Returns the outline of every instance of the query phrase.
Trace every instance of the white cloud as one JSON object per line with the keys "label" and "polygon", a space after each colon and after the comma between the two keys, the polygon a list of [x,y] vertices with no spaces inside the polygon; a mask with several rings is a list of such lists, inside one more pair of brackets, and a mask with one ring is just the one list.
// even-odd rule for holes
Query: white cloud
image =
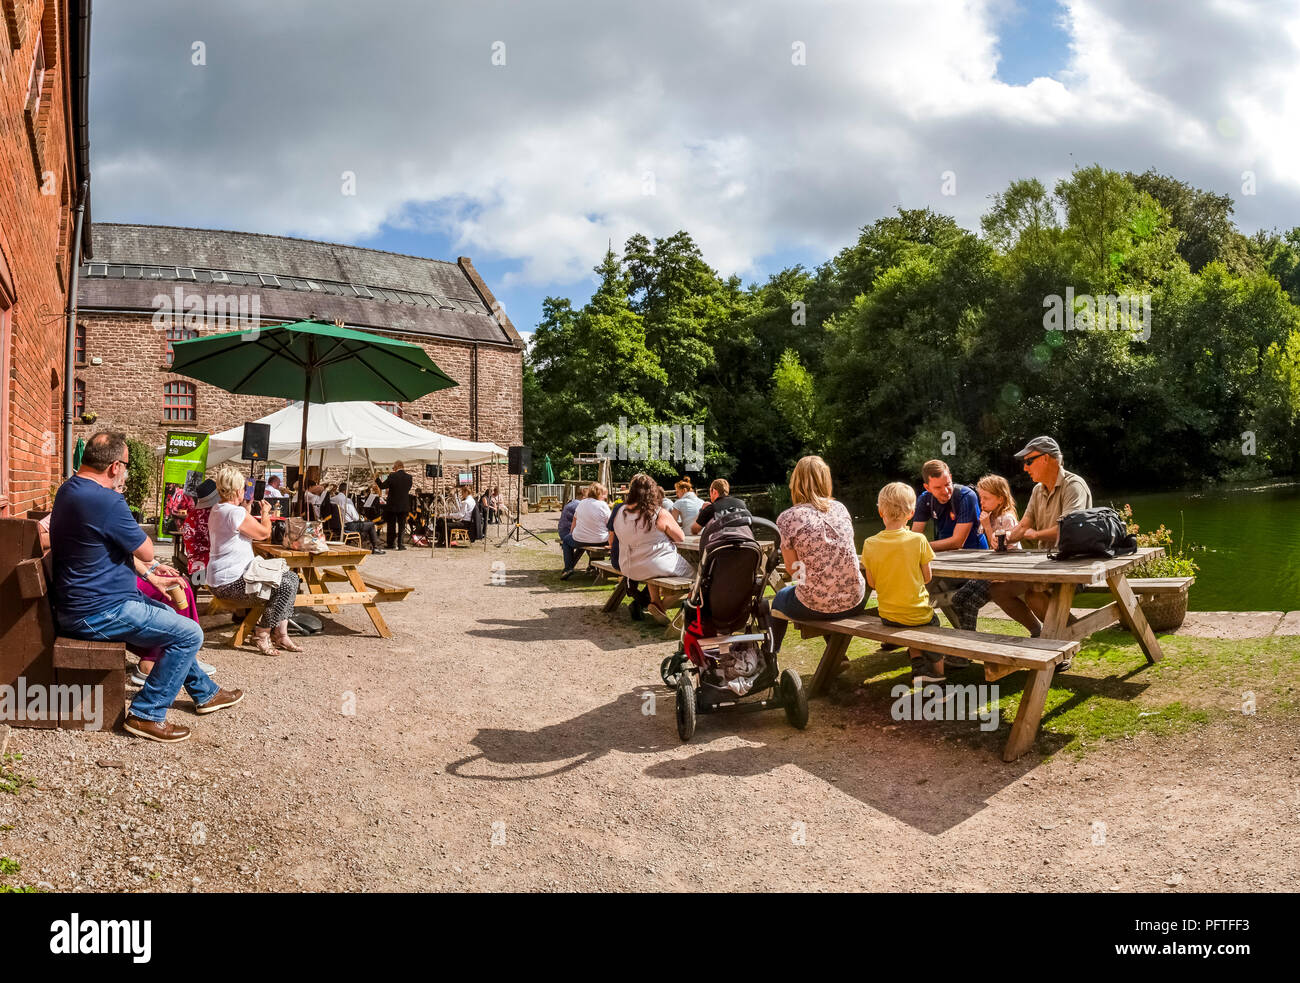
{"label": "white cloud", "polygon": [[[1037,176],[1050,183],[1080,163],[1162,171],[1238,198],[1238,219],[1247,227],[1297,224],[1300,175],[1292,166],[1300,138],[1293,124],[1300,85],[1297,18],[1281,22],[1282,9],[1224,2],[1135,4],[1128,0],[1070,0],[1066,15],[1073,42],[1057,77],[1012,87],[997,79],[996,7],[983,2],[753,2],[730,7],[673,0],[652,4],[479,2],[454,6],[404,0],[375,5],[332,0],[269,4],[245,0],[206,5],[140,0],[95,9],[92,63],[92,142],[96,218],[240,228],[343,241],[365,240],[386,223],[443,230],[461,253],[521,260],[518,284],[568,283],[585,275],[610,240],[688,229],[720,271],[751,273],[762,255],[804,247],[824,256],[851,239],[857,228],[901,205],[935,207],[974,227],[990,196],[1016,177]],[[1238,197],[1244,168],[1260,173],[1259,197]],[[189,64],[192,41],[207,43],[207,66]],[[956,171],[958,195],[941,196],[941,174]],[[343,171],[357,173],[357,195],[341,194]],[[506,41],[506,66],[492,66],[492,43]],[[792,42],[805,44],[807,65],[791,64]]]}

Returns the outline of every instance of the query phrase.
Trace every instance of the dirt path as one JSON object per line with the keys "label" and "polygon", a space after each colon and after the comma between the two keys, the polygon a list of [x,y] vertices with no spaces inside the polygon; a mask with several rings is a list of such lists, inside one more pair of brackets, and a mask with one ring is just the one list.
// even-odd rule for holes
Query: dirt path
{"label": "dirt path", "polygon": [[[24,755],[14,769],[36,783],[0,797],[0,853],[23,865],[8,881],[64,890],[636,890],[727,889],[1022,890],[1291,890],[1300,864],[1300,721],[1239,717],[1164,739],[1148,735],[1045,761],[1036,751],[1007,766],[990,743],[946,740],[932,723],[897,724],[844,702],[814,701],[809,730],[794,732],[780,712],[704,719],[692,744],[677,741],[670,694],[658,681],[657,664],[672,646],[626,618],[601,614],[594,591],[554,583],[559,550],[511,546],[507,550],[391,553],[367,561],[386,576],[421,585],[408,603],[384,607],[396,637],[381,641],[360,610],[339,615],[327,636],[304,640],[307,652],[273,659],[225,648],[225,627],[211,632],[204,657],[220,666],[219,680],[249,693],[239,709],[196,719],[183,696],[171,716],[196,730],[190,742],[168,748],[120,735],[14,730],[9,750]],[[494,560],[506,562],[507,586],[488,585]]]}

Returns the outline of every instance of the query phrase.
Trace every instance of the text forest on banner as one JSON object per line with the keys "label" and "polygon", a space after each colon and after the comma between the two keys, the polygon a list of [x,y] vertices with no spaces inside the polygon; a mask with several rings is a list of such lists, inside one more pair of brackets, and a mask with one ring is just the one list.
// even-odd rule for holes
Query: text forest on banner
{"label": "text forest on banner", "polygon": [[206,471],[209,435],[205,433],[185,432],[169,432],[167,435],[160,492],[158,535],[160,541],[170,541],[169,519],[171,514],[173,494],[179,486],[192,501],[197,498],[196,489],[203,479]]}

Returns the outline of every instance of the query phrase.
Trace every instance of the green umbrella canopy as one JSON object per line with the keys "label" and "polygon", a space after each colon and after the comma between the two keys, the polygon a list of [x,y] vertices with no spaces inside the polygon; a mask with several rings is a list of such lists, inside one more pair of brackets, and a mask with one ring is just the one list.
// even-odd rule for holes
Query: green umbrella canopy
{"label": "green umbrella canopy", "polygon": [[[306,437],[310,403],[349,401],[408,401],[457,384],[434,363],[421,346],[319,320],[308,320],[286,324],[246,329],[173,343],[174,361],[169,371],[201,381],[233,393],[303,400],[302,446],[299,465],[306,474]],[[305,500],[306,480],[300,484],[299,504]]]}
{"label": "green umbrella canopy", "polygon": [[455,384],[418,345],[317,320],[224,333],[173,343],[174,359],[171,371],[234,393],[298,399],[318,403],[357,400],[406,402]]}
{"label": "green umbrella canopy", "polygon": [[544,458],[541,475],[541,483],[546,484],[554,484],[554,475],[552,463],[548,453]]}

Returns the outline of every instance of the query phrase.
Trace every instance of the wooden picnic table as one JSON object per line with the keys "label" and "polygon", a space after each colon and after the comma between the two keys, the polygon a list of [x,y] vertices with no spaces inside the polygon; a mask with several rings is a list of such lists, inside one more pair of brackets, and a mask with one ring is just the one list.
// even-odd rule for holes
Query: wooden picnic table
{"label": "wooden picnic table", "polygon": [[[338,614],[341,605],[362,604],[380,636],[391,639],[392,634],[377,606],[378,601],[402,599],[382,596],[386,592],[369,587],[358,568],[370,554],[367,549],[330,542],[328,551],[317,553],[272,545],[266,542],[253,543],[254,551],[261,557],[283,559],[290,568],[296,570],[307,585],[310,597],[299,596],[294,607],[325,606],[330,613]],[[347,591],[334,591],[327,585],[327,581],[346,581],[352,589]]]}
{"label": "wooden picnic table", "polygon": [[[1049,603],[1041,634],[1045,638],[1066,641],[1078,641],[1116,624],[1122,624],[1133,634],[1150,663],[1160,661],[1162,650],[1140,607],[1126,574],[1131,567],[1163,552],[1161,547],[1142,547],[1132,554],[1111,559],[1085,558],[1058,561],[1049,559],[1045,550],[1010,550],[1006,552],[966,549],[938,552],[930,565],[934,578],[972,579],[1025,582],[1048,585]],[[1071,603],[1079,587],[1103,585],[1108,589],[1115,600],[1105,606],[1080,617],[1071,615]]]}
{"label": "wooden picnic table", "polygon": [[[682,542],[676,545],[679,553],[688,554],[688,559],[698,567],[701,535],[686,535]],[[783,568],[779,563],[768,579],[768,583],[772,588],[774,592],[781,590],[787,584],[781,575]],[[765,554],[775,547],[775,541],[769,540],[758,540],[759,545],[763,548]]]}

